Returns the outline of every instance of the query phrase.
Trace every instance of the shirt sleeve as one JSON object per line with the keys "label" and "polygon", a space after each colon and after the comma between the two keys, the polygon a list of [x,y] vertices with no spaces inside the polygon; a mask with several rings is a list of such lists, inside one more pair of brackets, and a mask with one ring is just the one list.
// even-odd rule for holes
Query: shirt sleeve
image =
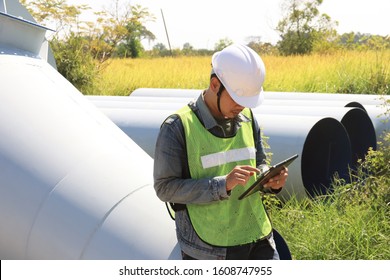
{"label": "shirt sleeve", "polygon": [[264,149],[263,140],[261,136],[261,132],[260,127],[258,124],[257,120],[253,114],[254,136],[254,138],[256,150],[256,166],[265,165],[266,163],[266,155]]}
{"label": "shirt sleeve", "polygon": [[154,188],[159,199],[165,202],[170,202],[183,204],[196,203],[200,204],[227,199],[229,196],[226,190],[226,176],[220,176],[212,178],[196,179],[189,178],[188,164],[184,130],[181,120],[176,114],[168,118],[161,127],[156,143],[154,157],[154,169],[153,173],[154,179]]}

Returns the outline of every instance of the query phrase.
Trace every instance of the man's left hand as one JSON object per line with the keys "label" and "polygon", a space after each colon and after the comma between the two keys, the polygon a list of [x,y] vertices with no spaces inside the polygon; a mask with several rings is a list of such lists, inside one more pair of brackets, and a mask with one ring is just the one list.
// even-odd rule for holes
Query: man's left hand
{"label": "man's left hand", "polygon": [[265,185],[264,183],[264,188],[269,188],[276,191],[281,189],[285,184],[288,176],[288,168],[284,168],[278,175],[276,175],[269,180]]}

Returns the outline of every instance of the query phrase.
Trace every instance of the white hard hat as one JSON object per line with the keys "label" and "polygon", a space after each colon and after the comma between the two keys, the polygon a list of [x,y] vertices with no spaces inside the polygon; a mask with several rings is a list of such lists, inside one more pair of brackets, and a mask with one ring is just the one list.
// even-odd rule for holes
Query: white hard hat
{"label": "white hard hat", "polygon": [[247,46],[238,44],[232,44],[221,51],[215,53],[212,57],[212,72],[215,73],[227,91],[234,101],[244,107],[253,108],[261,104],[264,98],[263,90],[262,86],[265,78],[265,67],[263,61],[257,53]]}

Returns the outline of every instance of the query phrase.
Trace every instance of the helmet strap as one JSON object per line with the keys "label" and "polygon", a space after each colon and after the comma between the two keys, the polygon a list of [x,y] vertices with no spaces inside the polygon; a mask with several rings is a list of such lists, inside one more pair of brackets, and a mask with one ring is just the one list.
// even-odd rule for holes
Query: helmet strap
{"label": "helmet strap", "polygon": [[222,114],[220,106],[220,103],[221,95],[224,89],[224,87],[222,83],[220,83],[220,85],[219,89],[217,93],[217,104],[219,112]]}

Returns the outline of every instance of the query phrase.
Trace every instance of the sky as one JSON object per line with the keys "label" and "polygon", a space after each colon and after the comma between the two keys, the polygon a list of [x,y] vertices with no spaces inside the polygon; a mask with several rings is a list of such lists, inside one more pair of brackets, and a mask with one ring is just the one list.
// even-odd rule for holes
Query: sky
{"label": "sky", "polygon": [[[248,37],[253,36],[260,37],[262,42],[276,43],[280,38],[275,29],[283,14],[282,5],[286,0],[241,0],[237,1],[209,0],[120,0],[121,3],[139,4],[149,10],[157,19],[153,22],[146,23],[146,27],[156,36],[156,40],[152,42],[143,42],[145,49],[151,49],[156,43],[162,43],[169,48],[168,39],[172,48],[182,48],[184,43],[188,43],[197,49],[212,49],[219,40],[227,38],[236,43],[247,43]],[[350,32],[368,33],[383,36],[390,35],[390,0],[323,0],[323,3],[319,6],[320,12],[328,14],[332,20],[339,23],[337,30],[339,34]],[[79,17],[82,20],[93,20],[93,12],[111,8],[113,0],[68,0],[67,3],[74,5],[86,4],[93,9]],[[168,37],[165,30],[162,14],[164,16]]]}

